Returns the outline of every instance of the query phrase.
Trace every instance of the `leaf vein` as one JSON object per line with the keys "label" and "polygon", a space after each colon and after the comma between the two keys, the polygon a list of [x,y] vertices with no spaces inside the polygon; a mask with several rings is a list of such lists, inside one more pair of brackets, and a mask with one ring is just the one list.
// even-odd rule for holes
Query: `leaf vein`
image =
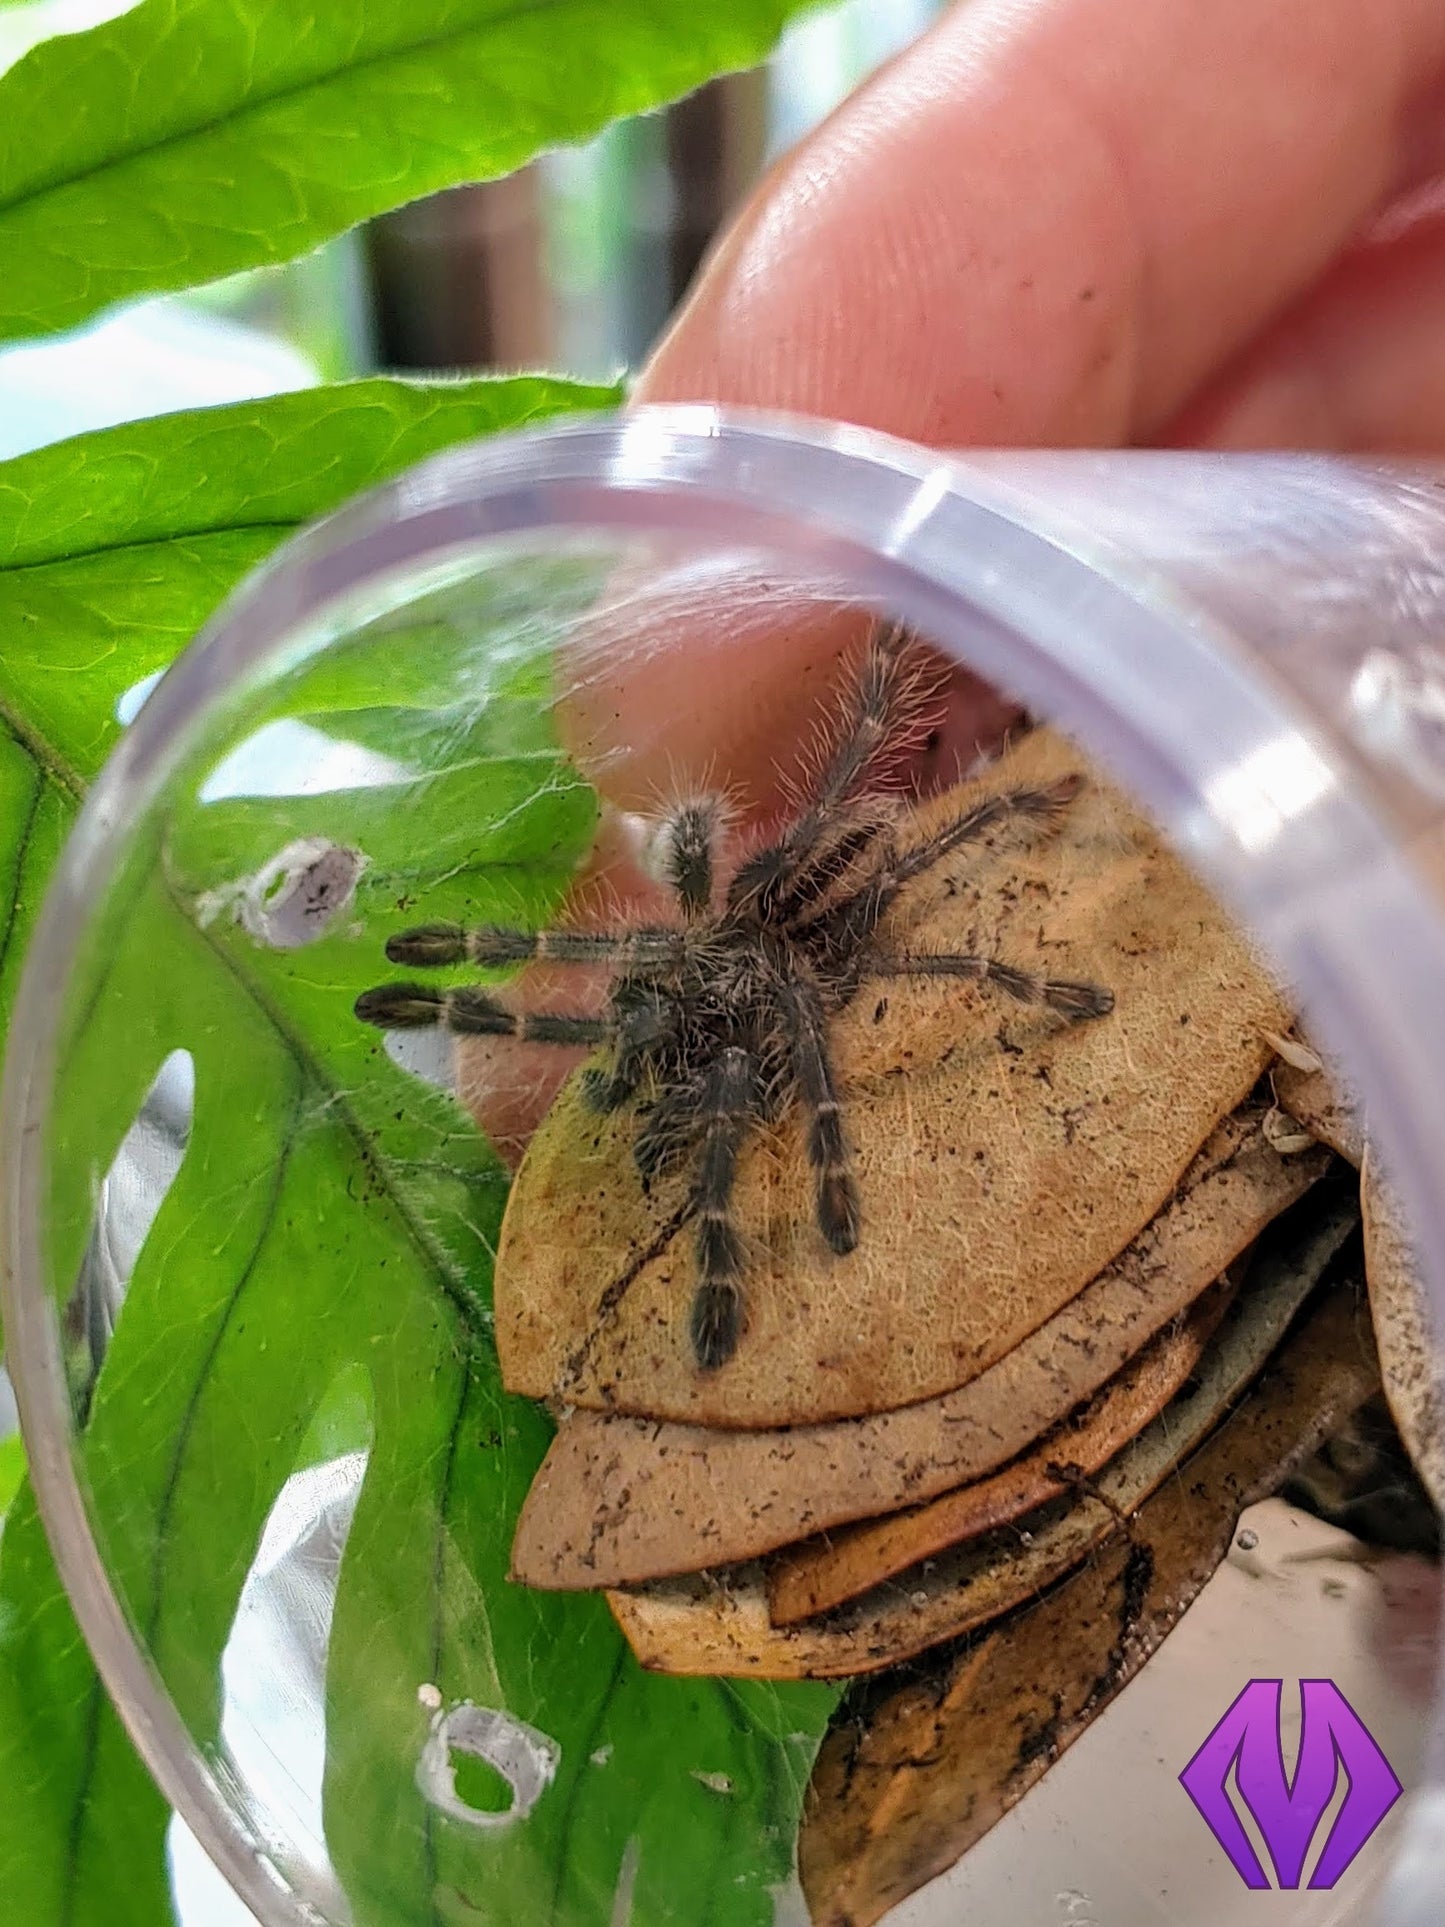
{"label": "leaf vein", "polygon": [[31,725],[0,695],[0,726],[6,730],[21,749],[32,758],[40,770],[75,802],[83,800],[86,788],[78,773],[58,755],[48,740]]}
{"label": "leaf vein", "polygon": [[226,111],[105,158],[84,169],[63,174],[40,185],[0,199],[0,216],[110,173],[127,163],[143,160],[220,131],[293,100],[313,96],[338,83],[346,83],[369,70],[436,53],[507,27],[515,21],[573,9],[578,0],[524,0],[523,4],[500,10],[487,18],[349,60],[272,91],[244,95]]}
{"label": "leaf vein", "polygon": [[0,930],[0,974],[4,970],[18,921],[20,898],[29,847],[34,835],[45,779],[43,771],[37,766],[29,799],[20,828],[19,838],[15,849],[14,866]]}

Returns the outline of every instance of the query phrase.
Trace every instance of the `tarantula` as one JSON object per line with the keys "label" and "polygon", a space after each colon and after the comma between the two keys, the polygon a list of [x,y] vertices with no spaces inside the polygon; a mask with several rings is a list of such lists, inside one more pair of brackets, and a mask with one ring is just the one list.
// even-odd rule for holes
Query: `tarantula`
{"label": "tarantula", "polygon": [[860,1241],[860,1205],[829,1048],[829,1019],[851,1002],[865,979],[929,975],[973,980],[1076,1021],[1104,1017],[1113,1007],[1112,993],[1093,984],[1043,978],[986,956],[895,951],[881,935],[884,917],[909,884],[956,851],[1013,821],[1046,825],[1063,813],[1080,786],[1077,779],[975,799],[923,841],[907,846],[899,835],[900,804],[882,792],[883,769],[918,729],[927,689],[907,630],[876,626],[845,700],[841,728],[796,816],[775,840],[744,857],[718,898],[717,849],[727,814],[721,797],[706,795],[677,804],[661,821],[655,847],[661,874],[676,900],[681,923],[607,932],[426,925],[391,938],[385,952],[392,963],[424,968],[465,962],[490,967],[531,961],[611,964],[617,972],[604,1013],[511,1012],[486,989],[399,982],[365,991],[354,1005],[358,1019],[391,1031],[440,1025],[452,1033],[514,1036],[531,1042],[609,1047],[610,1062],[584,1071],[586,1099],[601,1113],[642,1098],[633,1156],[645,1181],[692,1158],[697,1282],[690,1317],[690,1338],[698,1369],[712,1372],[732,1358],[745,1326],[745,1249],[731,1211],[735,1174],[746,1135],[797,1105],[804,1115],[818,1229],[833,1253],[846,1257]]}

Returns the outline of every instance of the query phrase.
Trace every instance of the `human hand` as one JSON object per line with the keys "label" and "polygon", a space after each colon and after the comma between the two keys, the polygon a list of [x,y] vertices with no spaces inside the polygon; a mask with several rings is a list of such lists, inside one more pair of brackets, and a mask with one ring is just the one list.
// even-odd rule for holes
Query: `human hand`
{"label": "human hand", "polygon": [[[843,419],[934,445],[1166,445],[1439,452],[1445,436],[1445,6],[1431,0],[984,0],[957,6],[780,163],[742,212],[635,388],[637,401],[717,400]],[[670,783],[714,767],[762,803],[837,636],[803,626],[720,635],[699,624],[639,665],[613,650],[600,674],[585,675],[563,711],[568,743],[620,810],[638,809]],[[523,1133],[551,1093],[528,1066],[509,1101],[478,1058],[471,1094],[495,1132]],[[958,680],[944,749],[964,750],[995,733],[1004,713],[986,691]],[[615,890],[636,882],[614,835],[576,907],[585,918],[601,873]],[[527,1002],[563,992],[556,977],[527,986]]]}

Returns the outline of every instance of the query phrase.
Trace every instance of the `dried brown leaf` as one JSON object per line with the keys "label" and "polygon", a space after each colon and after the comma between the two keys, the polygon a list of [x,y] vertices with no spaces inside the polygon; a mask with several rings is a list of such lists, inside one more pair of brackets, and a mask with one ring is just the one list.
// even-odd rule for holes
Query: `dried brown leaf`
{"label": "dried brown leaf", "polygon": [[1265,1031],[1263,1036],[1285,1065],[1301,1073],[1314,1073],[1323,1069],[1323,1061],[1312,1045],[1297,1036]]}
{"label": "dried brown leaf", "polygon": [[1401,1207],[1387,1183],[1373,1151],[1366,1152],[1362,1174],[1366,1272],[1386,1400],[1413,1465],[1439,1511],[1445,1511],[1445,1379],[1430,1314]]}
{"label": "dried brown leaf", "polygon": [[1219,1125],[1159,1217],[1080,1296],[973,1383],[941,1398],[866,1419],[768,1432],[735,1432],[579,1412],[564,1421],[523,1505],[513,1551],[513,1577],[540,1588],[575,1589],[627,1584],[745,1560],[813,1534],[918,1502],[987,1474],[1017,1454],[1120,1370],[1157,1332],[1189,1306],[1273,1218],[1299,1197],[1326,1167],[1326,1153],[1283,1160],[1262,1140],[1260,1109],[1243,1109]]}
{"label": "dried brown leaf", "polygon": [[787,1548],[768,1563],[767,1584],[769,1616],[774,1626],[791,1624],[826,1613],[929,1558],[1007,1524],[1075,1488],[1077,1481],[1098,1471],[1155,1417],[1193,1371],[1234,1290],[1228,1277],[1203,1294],[1183,1319],[1156,1338],[1089,1402],[993,1476],[962,1486],[923,1506],[910,1508]]}
{"label": "dried brown leaf", "polygon": [[[1159,1210],[1215,1124],[1242,1102],[1272,1054],[1262,1032],[1288,1028],[1282,1000],[1249,946],[1143,818],[1105,784],[1089,783],[1054,835],[1026,848],[1007,836],[918,881],[886,932],[899,949],[983,952],[1053,976],[1099,981],[1116,995],[1112,1016],[1075,1026],[952,979],[880,979],[833,1022],[832,1039],[865,1214],[862,1244],[846,1259],[828,1253],[815,1227],[812,1182],[794,1119],[747,1146],[734,1201],[749,1251],[747,1331],[732,1362],[709,1374],[696,1370],[687,1335],[694,1280],[686,1172],[645,1192],[630,1159],[636,1114],[590,1115],[573,1080],[537,1132],[510,1198],[496,1273],[496,1332],[504,1376],[511,1390],[580,1407],[724,1427],[793,1427],[908,1405],[957,1388],[997,1362],[1077,1295]],[[1078,751],[1050,731],[1035,730],[986,775],[911,814],[905,834],[920,836],[968,799],[1018,784],[1048,784],[1085,768]]]}
{"label": "dried brown leaf", "polygon": [[1312,1133],[1304,1129],[1276,1105],[1267,1112],[1263,1122],[1264,1135],[1273,1149],[1282,1156],[1296,1155],[1309,1149],[1318,1142]]}
{"label": "dried brown leaf", "polygon": [[1363,1139],[1358,1107],[1323,1067],[1305,1071],[1281,1060],[1273,1067],[1271,1078],[1279,1107],[1313,1137],[1359,1168],[1363,1154]]}
{"label": "dried brown leaf", "polygon": [[[1296,1244],[1261,1256],[1244,1290],[1205,1353],[1193,1382],[1077,1496],[1051,1505],[1019,1527],[1006,1528],[918,1567],[822,1619],[776,1628],[769,1620],[765,1576],[758,1565],[660,1582],[636,1590],[608,1592],[608,1601],[639,1662],[652,1670],[776,1678],[835,1677],[876,1671],[988,1622],[1057,1581],[1105,1541],[1205,1437],[1264,1364],[1310,1291],[1359,1220],[1352,1197],[1337,1198]],[[1355,1350],[1368,1358],[1366,1375],[1373,1390],[1374,1352],[1366,1334]]]}
{"label": "dried brown leaf", "polygon": [[931,1662],[928,1671],[885,1689],[884,1681],[829,1733],[816,1764],[799,1841],[800,1872],[814,1927],[867,1927],[967,1852],[1070,1746],[1159,1646],[1227,1552],[1240,1512],[1269,1493],[1368,1397],[1378,1381],[1359,1295],[1346,1284],[1323,1297],[1229,1419],[1141,1509],[1130,1528],[1049,1595]]}

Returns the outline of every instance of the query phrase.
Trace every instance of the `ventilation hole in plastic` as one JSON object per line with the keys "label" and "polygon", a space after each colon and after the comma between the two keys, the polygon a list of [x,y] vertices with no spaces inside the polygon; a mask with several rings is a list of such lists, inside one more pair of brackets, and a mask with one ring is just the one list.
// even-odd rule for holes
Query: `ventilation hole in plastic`
{"label": "ventilation hole in plastic", "polygon": [[394,1032],[385,1034],[382,1041],[386,1055],[403,1071],[419,1080],[454,1094],[457,1084],[454,1041],[441,1028],[428,1031]]}
{"label": "ventilation hole in plastic", "polygon": [[319,837],[306,837],[288,843],[255,872],[207,892],[196,901],[196,914],[203,927],[227,912],[258,942],[277,950],[299,949],[329,934],[352,907],[357,884],[369,861],[363,851]]}
{"label": "ventilation hole in plastic", "polygon": [[[435,1714],[417,1766],[417,1785],[428,1802],[445,1816],[480,1830],[511,1826],[530,1813],[556,1774],[561,1749],[552,1738],[507,1713],[463,1702]],[[481,1792],[481,1804],[468,1797],[470,1792]]]}
{"label": "ventilation hole in plastic", "polygon": [[214,767],[198,793],[202,804],[242,798],[314,796],[346,791],[391,787],[415,782],[420,772],[370,747],[331,735],[297,719],[285,718],[266,723],[232,750]]}

